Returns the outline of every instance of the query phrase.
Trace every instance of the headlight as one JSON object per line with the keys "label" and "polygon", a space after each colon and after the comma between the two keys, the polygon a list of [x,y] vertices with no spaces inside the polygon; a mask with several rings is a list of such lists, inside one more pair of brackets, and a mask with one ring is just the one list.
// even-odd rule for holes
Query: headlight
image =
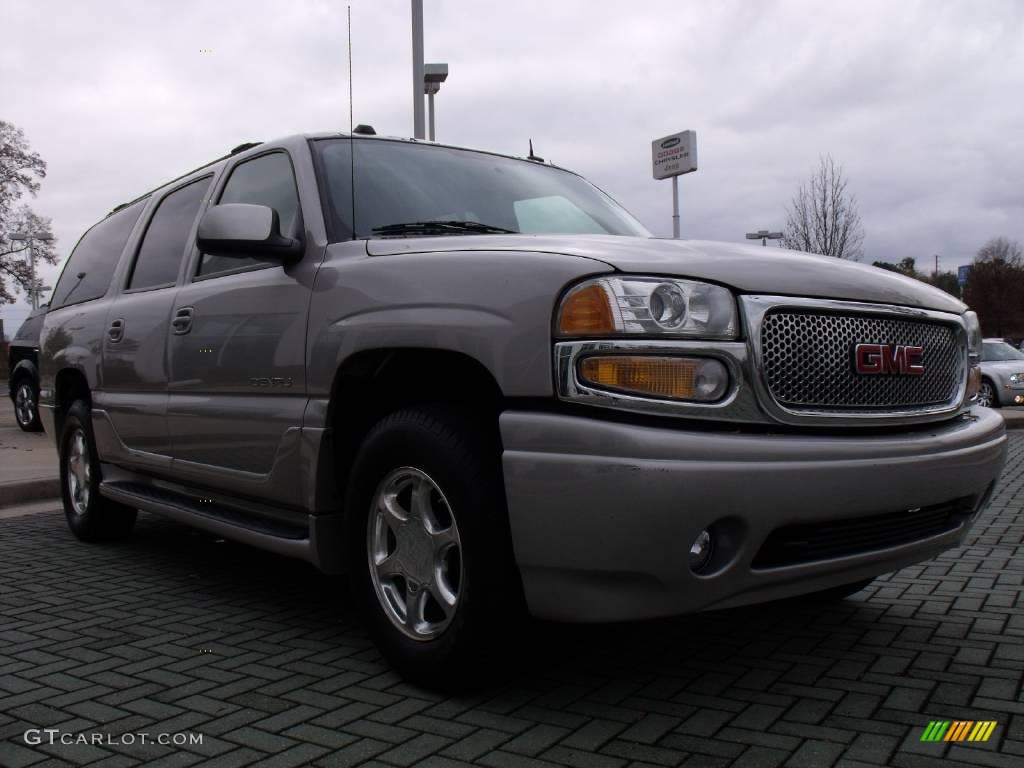
{"label": "headlight", "polygon": [[963,316],[965,321],[968,339],[968,351],[971,358],[975,361],[980,360],[982,352],[982,333],[979,321],[975,311],[966,311]]}
{"label": "headlight", "polygon": [[670,335],[705,339],[728,340],[738,338],[738,327],[736,303],[730,291],[719,286],[695,281],[655,278],[633,278],[603,277],[585,282],[573,288],[565,297],[559,310],[556,328],[559,336],[584,336],[621,334]]}
{"label": "headlight", "polygon": [[1024,373],[1014,373],[1009,376],[1009,382],[1013,384],[1021,383],[1024,379]]}

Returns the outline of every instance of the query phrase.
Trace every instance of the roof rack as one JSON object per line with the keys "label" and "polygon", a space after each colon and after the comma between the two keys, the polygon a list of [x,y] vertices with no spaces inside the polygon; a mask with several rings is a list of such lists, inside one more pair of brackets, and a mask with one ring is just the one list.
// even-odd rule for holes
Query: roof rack
{"label": "roof rack", "polygon": [[239,145],[233,149],[226,155],[218,158],[207,163],[163,184],[156,188],[128,202],[116,206],[107,216],[111,215],[151,195],[156,189],[160,189],[201,170],[228,158],[236,154],[261,144],[263,142],[250,142]]}
{"label": "roof rack", "polygon": [[230,151],[229,156],[239,153],[260,145],[263,142],[248,142],[239,145],[234,148]]}

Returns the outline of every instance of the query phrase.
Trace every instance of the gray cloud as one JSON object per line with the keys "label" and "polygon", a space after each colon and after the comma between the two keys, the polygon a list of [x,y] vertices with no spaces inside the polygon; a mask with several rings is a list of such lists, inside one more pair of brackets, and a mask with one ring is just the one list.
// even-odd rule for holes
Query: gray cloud
{"label": "gray cloud", "polygon": [[[669,184],[650,179],[650,139],[685,128],[698,130],[701,171],[681,179],[683,236],[741,241],[746,230],[783,225],[785,204],[822,153],[830,153],[845,167],[865,220],[867,260],[917,257],[923,266],[938,252],[946,269],[967,262],[986,238],[1001,234],[1024,241],[1024,4],[1013,0],[975,2],[662,2],[426,0],[426,56],[450,63],[451,75],[438,98],[438,135],[443,141],[523,155],[532,136],[538,154],[587,175],[662,236],[671,229]],[[174,3],[37,1],[20,4],[3,4],[3,27],[18,30],[0,49],[3,118],[20,126],[51,168],[34,208],[51,218],[65,256],[82,232],[116,205],[219,155],[238,143],[298,132],[348,128],[344,2],[268,0]],[[411,133],[408,0],[353,0],[355,118],[391,135]],[[10,326],[25,312],[0,308]]]}

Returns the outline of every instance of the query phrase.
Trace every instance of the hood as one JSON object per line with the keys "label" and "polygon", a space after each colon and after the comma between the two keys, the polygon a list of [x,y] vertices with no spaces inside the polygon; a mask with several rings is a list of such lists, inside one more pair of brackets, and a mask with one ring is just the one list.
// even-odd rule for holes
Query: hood
{"label": "hood", "polygon": [[1008,374],[1020,372],[1024,372],[1024,360],[1009,360],[1007,361],[982,361],[980,364],[983,370],[999,371]]}
{"label": "hood", "polygon": [[622,272],[638,274],[668,275],[713,281],[729,286],[742,293],[756,293],[883,303],[962,313],[967,307],[956,298],[923,282],[882,269],[844,260],[761,246],[710,241],[651,239],[614,236],[578,235],[462,235],[452,236],[367,240],[368,253],[375,256],[417,252],[498,251],[525,251],[567,254],[601,261]]}

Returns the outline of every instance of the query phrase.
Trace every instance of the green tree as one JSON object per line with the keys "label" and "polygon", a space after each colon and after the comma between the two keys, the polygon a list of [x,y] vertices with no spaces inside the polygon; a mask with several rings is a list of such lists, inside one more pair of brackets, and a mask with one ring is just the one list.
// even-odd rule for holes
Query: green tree
{"label": "green tree", "polygon": [[978,314],[984,333],[989,336],[1002,337],[1006,336],[1017,337],[1024,335],[1024,252],[1019,243],[1000,236],[989,241],[977,252],[964,292],[964,299]]}
{"label": "green tree", "polygon": [[916,269],[916,259],[913,257],[905,257],[897,264],[887,262],[877,261],[873,262],[873,266],[895,272],[910,277],[921,279],[920,275]]}

